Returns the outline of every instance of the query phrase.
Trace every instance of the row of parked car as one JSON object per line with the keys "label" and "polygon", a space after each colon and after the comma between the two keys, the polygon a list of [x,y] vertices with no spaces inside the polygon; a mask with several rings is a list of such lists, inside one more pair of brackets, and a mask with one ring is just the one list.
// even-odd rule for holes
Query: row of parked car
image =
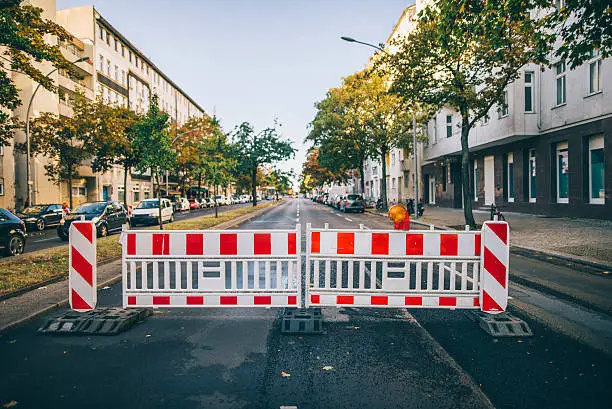
{"label": "row of parked car", "polygon": [[[96,225],[98,238],[106,236],[110,233],[120,231],[125,222],[133,226],[157,224],[160,211],[158,199],[145,199],[127,209],[119,202],[111,201],[103,201],[84,203],[69,212],[59,204],[48,204],[31,206],[16,215],[8,210],[0,208],[0,251],[6,256],[22,254],[25,248],[27,232],[34,231],[42,231],[49,227],[57,227],[57,233],[60,239],[67,241],[69,228],[73,221],[81,218],[94,221]],[[246,194],[232,199],[221,195],[213,198],[189,199],[182,197],[165,197],[161,199],[161,217],[162,223],[168,223],[174,221],[176,212],[187,211],[210,207],[244,203],[248,203],[251,199]]]}
{"label": "row of parked car", "polygon": [[328,192],[320,195],[314,195],[311,199],[315,202],[325,204],[335,208],[343,212],[364,212],[366,207],[366,202],[363,197],[359,194],[333,195],[329,196]]}

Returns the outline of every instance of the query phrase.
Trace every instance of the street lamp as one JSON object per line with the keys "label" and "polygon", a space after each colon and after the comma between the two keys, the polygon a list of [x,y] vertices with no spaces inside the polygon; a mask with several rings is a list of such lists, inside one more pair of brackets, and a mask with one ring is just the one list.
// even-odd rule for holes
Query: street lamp
{"label": "street lamp", "polygon": [[[414,209],[414,217],[418,219],[418,182],[417,147],[416,120],[415,116],[414,109],[412,113],[413,129],[413,144],[414,166],[414,194],[415,198]],[[340,38],[345,41],[365,45],[376,49],[390,55],[389,53],[380,46],[375,45],[357,40],[351,37],[341,36]],[[386,175],[383,175],[383,184],[386,179]]]}
{"label": "street lamp", "polygon": [[[27,186],[26,191],[27,201],[28,205],[32,205],[31,200],[31,190],[30,186],[32,182],[30,179],[30,150],[29,123],[30,117],[29,115],[34,97],[41,86],[41,84],[39,83],[32,94],[27,107],[26,116],[26,147],[26,174]],[[82,57],[72,62],[72,65],[90,59],[87,57]],[[56,71],[59,70],[57,66],[44,77],[47,78]]]}

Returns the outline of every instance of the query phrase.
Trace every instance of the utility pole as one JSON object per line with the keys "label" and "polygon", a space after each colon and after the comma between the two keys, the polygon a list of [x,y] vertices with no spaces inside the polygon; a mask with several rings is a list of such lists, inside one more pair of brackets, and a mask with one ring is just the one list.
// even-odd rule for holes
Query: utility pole
{"label": "utility pole", "polygon": [[418,173],[417,150],[417,140],[416,123],[416,119],[414,110],[412,114],[413,126],[413,147],[414,169],[414,195],[415,199],[414,208],[414,219],[418,218]]}

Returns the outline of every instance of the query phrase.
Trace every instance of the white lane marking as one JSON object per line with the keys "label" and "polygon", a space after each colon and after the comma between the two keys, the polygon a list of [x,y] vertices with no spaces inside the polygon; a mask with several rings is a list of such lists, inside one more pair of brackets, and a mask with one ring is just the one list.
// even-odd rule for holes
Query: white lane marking
{"label": "white lane marking", "polygon": [[347,217],[345,217],[345,221],[346,220],[350,222],[354,221],[353,220]]}
{"label": "white lane marking", "polygon": [[48,241],[55,240],[59,239],[59,237],[53,237],[51,238],[44,239],[38,240],[32,240],[32,242],[36,242],[35,243]]}
{"label": "white lane marking", "polygon": [[337,216],[341,217],[345,217],[343,215],[336,213],[332,213],[335,214]]}

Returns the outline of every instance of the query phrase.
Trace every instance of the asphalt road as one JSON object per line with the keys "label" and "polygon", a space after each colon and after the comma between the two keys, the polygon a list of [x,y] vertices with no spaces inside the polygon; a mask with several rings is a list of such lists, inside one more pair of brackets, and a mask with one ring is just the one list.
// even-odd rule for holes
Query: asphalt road
{"label": "asphalt road", "polygon": [[[609,380],[612,370],[612,356],[592,346],[605,340],[608,316],[601,315],[592,323],[585,314],[594,312],[530,289],[523,290],[536,302],[520,294],[523,289],[513,285],[511,295],[522,302],[522,310],[511,309],[524,317],[536,334],[533,338],[493,339],[480,330],[462,311],[392,310],[344,308],[323,308],[326,334],[306,336],[280,334],[279,311],[275,309],[224,309],[156,310],[154,315],[125,333],[113,337],[45,336],[35,334],[45,316],[0,335],[0,360],[4,369],[0,377],[0,405],[16,400],[20,408],[80,408],[85,407],[146,408],[278,408],[283,406],[305,408],[491,408],[489,399],[496,408],[609,408],[612,396]],[[290,201],[240,226],[244,229],[292,228],[296,223],[343,228],[357,227],[361,223],[367,228],[389,228],[389,223],[381,217],[365,214],[345,214],[302,199]],[[99,305],[120,305],[121,287],[119,283],[99,292]],[[568,318],[571,312],[582,313],[586,323],[550,322],[545,313],[555,314],[560,307]],[[523,271],[534,267],[532,259],[525,262],[513,257],[511,267]],[[550,272],[560,267],[538,261],[535,269]],[[590,329],[598,329],[590,340],[577,340]]]}
{"label": "asphalt road", "polygon": [[[28,231],[28,237],[26,242],[25,253],[63,245],[67,244],[59,238],[57,234],[56,227],[50,227],[41,232],[36,231],[32,232]],[[214,213],[214,208],[207,208],[203,209],[182,212],[175,213],[175,219],[176,221],[188,219]],[[238,204],[219,207],[219,212],[224,212],[229,210],[252,205],[251,202],[247,204]],[[145,226],[138,226],[137,229],[145,228]]]}

